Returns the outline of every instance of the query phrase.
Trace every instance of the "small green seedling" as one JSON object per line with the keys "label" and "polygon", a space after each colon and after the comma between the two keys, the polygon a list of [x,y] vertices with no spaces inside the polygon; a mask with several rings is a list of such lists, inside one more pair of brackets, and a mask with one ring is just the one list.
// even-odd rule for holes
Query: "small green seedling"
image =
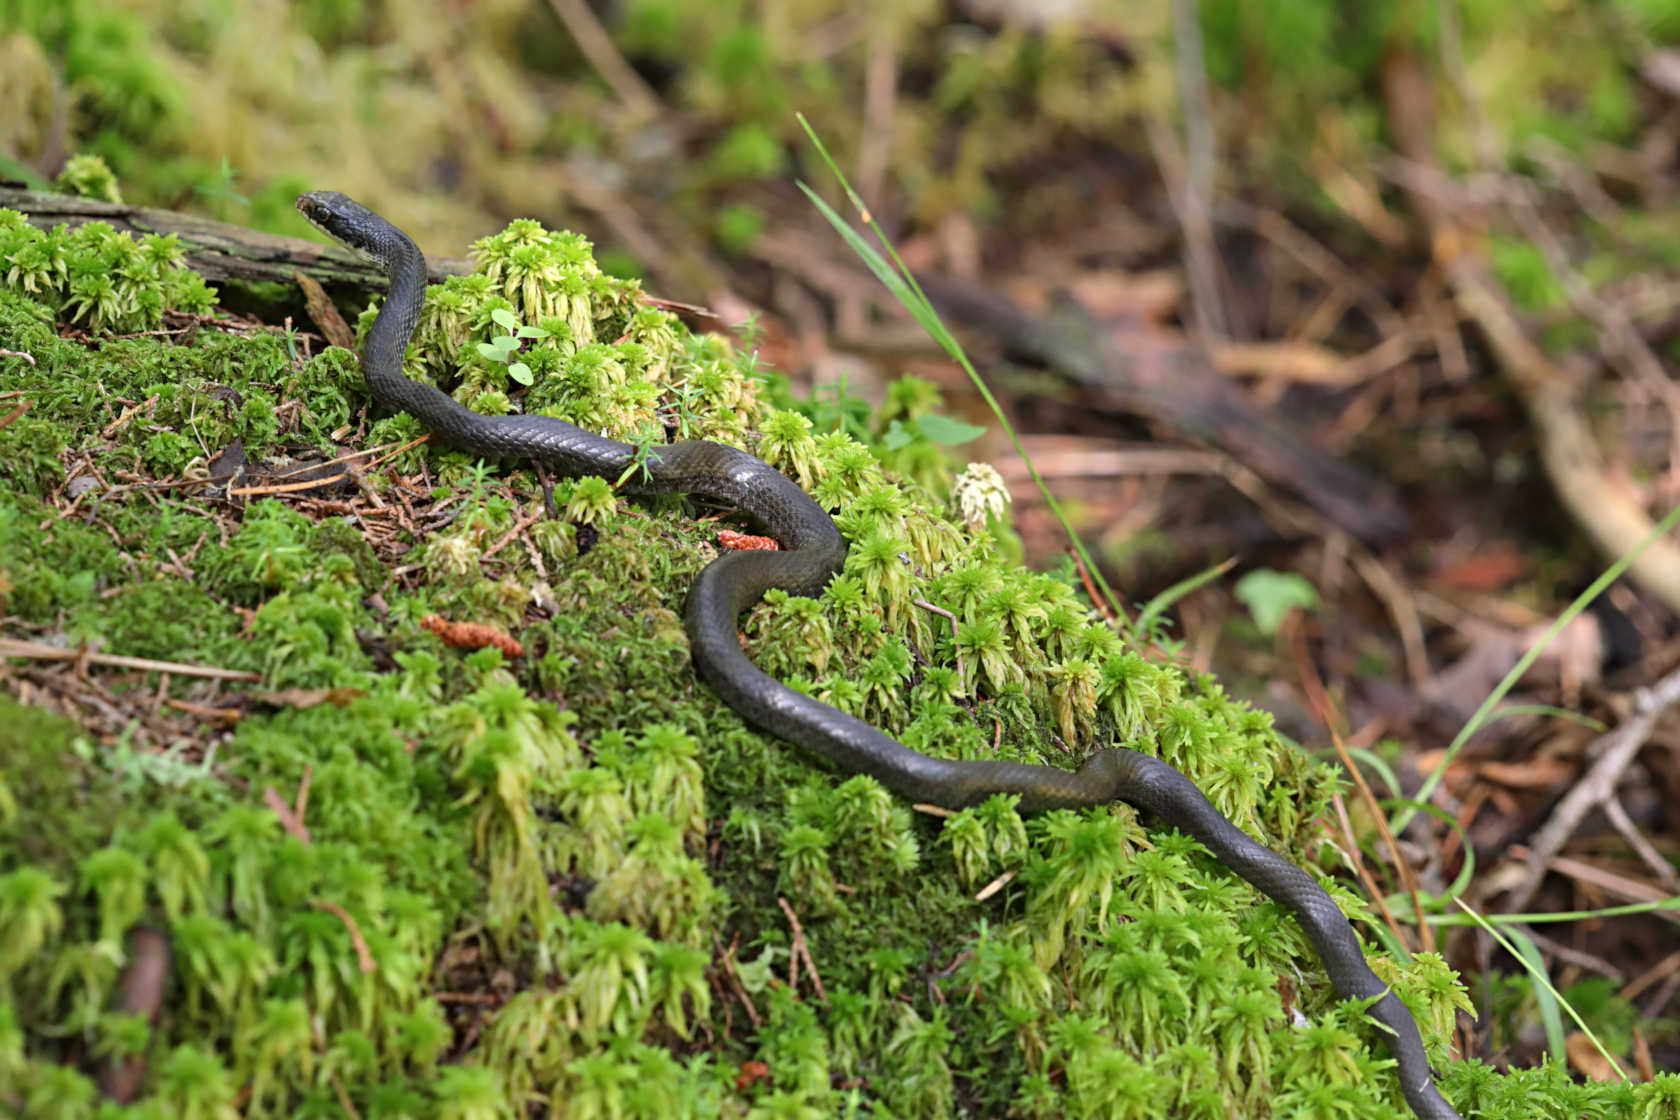
{"label": "small green seedling", "polygon": [[496,335],[490,343],[479,343],[477,347],[479,352],[489,360],[506,365],[509,376],[521,385],[530,386],[533,381],[533,374],[526,363],[511,360],[526,339],[540,339],[548,337],[550,332],[538,327],[520,325],[514,315],[504,308],[498,308],[491,312],[493,321],[508,333]]}
{"label": "small green seedling", "polygon": [[1318,605],[1318,594],[1313,585],[1299,575],[1262,568],[1249,572],[1238,581],[1234,589],[1237,599],[1248,607],[1260,631],[1268,636],[1276,634],[1291,611],[1298,608],[1308,612]]}
{"label": "small green seedling", "polygon": [[889,451],[896,451],[913,442],[919,434],[935,444],[943,446],[958,446],[976,439],[987,431],[984,427],[971,424],[935,413],[930,413],[917,417],[909,427],[897,419],[891,421],[888,430],[880,441]]}

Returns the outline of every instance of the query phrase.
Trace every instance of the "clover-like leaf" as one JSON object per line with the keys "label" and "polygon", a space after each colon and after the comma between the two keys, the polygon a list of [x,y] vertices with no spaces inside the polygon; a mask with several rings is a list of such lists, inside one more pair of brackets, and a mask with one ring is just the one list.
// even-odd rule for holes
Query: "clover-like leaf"
{"label": "clover-like leaf", "polygon": [[1311,610],[1318,605],[1318,594],[1312,584],[1297,574],[1280,572],[1269,569],[1256,569],[1243,576],[1234,587],[1235,596],[1247,606],[1261,632],[1268,635],[1276,633],[1289,613],[1296,608]]}
{"label": "clover-like leaf", "polygon": [[932,442],[945,446],[955,446],[972,441],[985,433],[986,427],[971,424],[935,413],[930,413],[918,417],[916,422],[924,436]]}

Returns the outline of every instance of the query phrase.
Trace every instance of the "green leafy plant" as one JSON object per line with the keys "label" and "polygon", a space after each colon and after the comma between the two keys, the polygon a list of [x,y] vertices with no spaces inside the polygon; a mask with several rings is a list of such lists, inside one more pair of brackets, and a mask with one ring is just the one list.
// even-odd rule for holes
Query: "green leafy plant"
{"label": "green leafy plant", "polygon": [[101,156],[80,152],[69,159],[55,181],[55,186],[64,191],[85,197],[94,198],[120,205],[122,201],[116,178],[109,165]]}
{"label": "green leafy plant", "polygon": [[1245,574],[1234,586],[1233,593],[1249,610],[1262,635],[1275,635],[1293,610],[1311,610],[1318,604],[1319,598],[1316,590],[1306,579],[1295,573],[1278,572],[1271,569],[1258,569]]}
{"label": "green leafy plant", "polygon": [[92,330],[119,331],[148,330],[160,325],[165,309],[203,314],[215,303],[215,295],[198,274],[185,267],[185,249],[174,235],[149,234],[138,239],[99,220],[72,227],[62,225],[45,232],[35,228],[20,213],[0,207],[0,260],[7,267],[0,275],[0,285],[46,305],[66,319],[84,321]]}
{"label": "green leafy plant", "polygon": [[67,891],[50,873],[39,867],[25,866],[17,869],[0,878],[0,972],[9,975],[19,969],[50,939],[62,929],[64,913],[56,900]]}
{"label": "green leafy plant", "polygon": [[524,386],[530,386],[534,379],[531,368],[523,361],[513,359],[525,341],[550,338],[550,332],[540,327],[520,324],[512,312],[504,308],[496,308],[491,314],[494,322],[504,333],[494,335],[489,343],[477,343],[477,351],[490,361],[505,366],[508,377]]}

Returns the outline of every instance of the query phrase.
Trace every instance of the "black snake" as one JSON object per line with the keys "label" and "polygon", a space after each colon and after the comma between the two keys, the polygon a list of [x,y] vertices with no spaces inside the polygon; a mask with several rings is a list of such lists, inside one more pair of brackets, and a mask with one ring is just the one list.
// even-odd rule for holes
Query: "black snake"
{"label": "black snake", "polygon": [[[1086,807],[1122,800],[1195,837],[1222,863],[1293,913],[1323,962],[1336,991],[1346,1000],[1379,997],[1367,1013],[1382,1026],[1406,1099],[1420,1120],[1460,1120],[1433,1081],[1417,1025],[1396,995],[1369,969],[1352,927],[1326,892],[1303,870],[1256,842],[1224,818],[1185,775],[1156,758],[1123,748],[1098,749],[1075,773],[1046,765],[936,759],[909,749],[868,724],[799,693],[757,669],[741,650],[736,633],[738,616],[772,587],[803,595],[817,595],[844,562],[847,546],[831,517],[793,481],[743,450],[715,443],[693,441],[653,447],[624,485],[635,493],[691,493],[738,508],[779,540],[782,551],[727,551],[696,576],[687,601],[685,623],[695,665],[724,701],[759,729],[800,745],[847,771],[869,774],[903,796],[957,810],[997,794],[1018,795],[1021,811]],[[549,417],[533,415],[488,416],[467,409],[442,391],[404,376],[403,357],[421,312],[427,281],[425,259],[411,239],[392,224],[340,193],[319,191],[300,195],[296,206],[316,227],[379,264],[390,278],[389,293],[367,338],[362,369],[374,400],[394,410],[406,411],[448,444],[488,459],[534,459],[568,475],[622,476],[636,460],[637,449]]]}

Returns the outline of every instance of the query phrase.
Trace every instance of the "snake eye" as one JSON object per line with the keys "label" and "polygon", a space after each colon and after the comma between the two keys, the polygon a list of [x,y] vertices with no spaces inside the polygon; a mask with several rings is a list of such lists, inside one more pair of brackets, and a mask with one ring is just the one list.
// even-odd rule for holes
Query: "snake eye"
{"label": "snake eye", "polygon": [[324,207],[315,199],[307,194],[298,197],[295,202],[296,209],[312,224],[320,228],[325,228],[324,223],[327,216]]}

